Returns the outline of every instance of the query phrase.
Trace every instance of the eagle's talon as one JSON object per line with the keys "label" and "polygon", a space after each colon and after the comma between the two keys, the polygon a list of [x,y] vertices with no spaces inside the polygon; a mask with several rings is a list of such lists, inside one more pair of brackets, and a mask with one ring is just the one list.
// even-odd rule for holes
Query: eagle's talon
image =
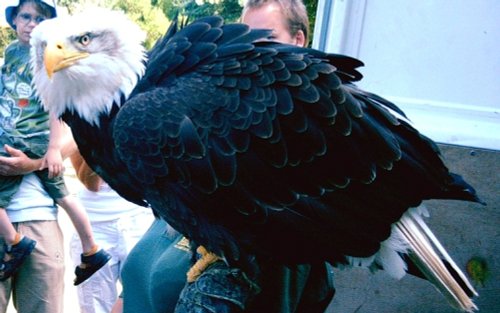
{"label": "eagle's talon", "polygon": [[190,283],[194,282],[203,272],[208,266],[222,259],[213,253],[208,251],[205,247],[199,246],[196,251],[201,256],[189,270],[187,273],[187,282]]}

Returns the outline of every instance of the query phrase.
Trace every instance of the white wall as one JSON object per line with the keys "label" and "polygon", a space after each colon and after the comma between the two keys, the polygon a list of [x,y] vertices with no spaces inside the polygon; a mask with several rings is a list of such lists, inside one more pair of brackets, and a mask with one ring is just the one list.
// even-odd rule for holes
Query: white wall
{"label": "white wall", "polygon": [[357,85],[392,100],[404,110],[418,129],[438,142],[500,150],[500,1],[491,0],[319,0],[313,47],[327,51],[350,55],[361,59],[366,65],[361,70],[365,78]]}

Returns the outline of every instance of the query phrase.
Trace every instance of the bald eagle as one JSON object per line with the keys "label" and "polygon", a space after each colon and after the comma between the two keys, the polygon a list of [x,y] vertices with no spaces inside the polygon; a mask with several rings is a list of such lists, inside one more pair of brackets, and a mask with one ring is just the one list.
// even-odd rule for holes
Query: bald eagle
{"label": "bald eagle", "polygon": [[48,111],[63,120],[70,126],[81,153],[90,166],[126,199],[151,208],[179,232],[222,258],[231,266],[239,267],[252,274],[259,270],[255,260],[264,259],[284,264],[326,262],[336,265],[362,265],[386,270],[400,277],[407,269],[403,259],[410,259],[460,310],[473,311],[475,306],[471,299],[476,293],[462,273],[441,247],[421,218],[425,211],[419,206],[425,199],[452,199],[481,202],[473,188],[460,177],[447,169],[434,142],[416,130],[397,106],[378,96],[359,89],[354,83],[363,77],[357,69],[364,64],[355,58],[266,41],[269,30],[251,30],[244,24],[224,24],[220,17],[206,17],[180,27],[175,23],[147,54],[142,46],[143,32],[119,12],[96,10],[69,17],[58,18],[42,22],[32,34],[32,64],[36,91]]}

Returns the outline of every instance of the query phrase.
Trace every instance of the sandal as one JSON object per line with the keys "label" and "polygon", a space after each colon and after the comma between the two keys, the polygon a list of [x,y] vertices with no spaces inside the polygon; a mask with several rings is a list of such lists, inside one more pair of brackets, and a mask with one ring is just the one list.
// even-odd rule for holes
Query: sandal
{"label": "sandal", "polygon": [[76,286],[80,284],[86,280],[90,277],[97,271],[101,268],[111,259],[111,255],[101,248],[99,251],[94,254],[87,256],[81,254],[81,264],[75,268],[75,273],[76,277],[74,281],[74,285]]}
{"label": "sandal", "polygon": [[4,281],[11,277],[20,267],[33,250],[37,242],[25,236],[24,236],[21,241],[14,245],[4,245],[4,250],[5,254],[8,254],[9,260],[5,261],[2,260],[0,264],[0,281]]}

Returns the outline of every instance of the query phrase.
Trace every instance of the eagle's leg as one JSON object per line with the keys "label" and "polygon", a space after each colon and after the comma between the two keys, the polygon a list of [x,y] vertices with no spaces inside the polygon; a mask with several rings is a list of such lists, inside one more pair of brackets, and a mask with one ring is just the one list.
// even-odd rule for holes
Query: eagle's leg
{"label": "eagle's leg", "polygon": [[187,273],[187,282],[191,283],[195,281],[203,272],[208,266],[222,259],[202,246],[199,246],[196,251],[201,256],[189,270]]}

